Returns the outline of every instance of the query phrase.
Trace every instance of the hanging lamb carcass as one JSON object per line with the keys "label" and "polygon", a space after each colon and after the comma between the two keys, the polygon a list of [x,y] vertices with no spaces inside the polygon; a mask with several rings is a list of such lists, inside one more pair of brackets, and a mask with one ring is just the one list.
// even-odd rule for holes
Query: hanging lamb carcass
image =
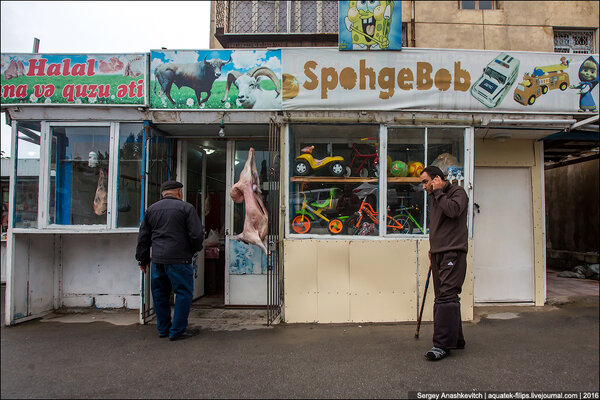
{"label": "hanging lamb carcass", "polygon": [[240,175],[238,182],[231,188],[230,195],[234,202],[239,203],[244,203],[245,209],[245,217],[243,231],[239,234],[233,238],[248,244],[253,244],[259,247],[267,254],[267,245],[266,238],[268,231],[268,214],[262,199],[262,193],[260,189],[260,183],[255,161],[255,150],[250,147],[248,158]]}

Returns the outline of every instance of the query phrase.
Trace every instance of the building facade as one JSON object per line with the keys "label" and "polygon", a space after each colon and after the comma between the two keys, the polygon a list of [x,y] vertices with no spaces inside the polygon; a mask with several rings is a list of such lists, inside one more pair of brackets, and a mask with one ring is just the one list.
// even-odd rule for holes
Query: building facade
{"label": "building facade", "polygon": [[[337,2],[213,1],[211,50],[152,50],[147,53],[120,55],[7,55],[2,80],[3,106],[12,122],[13,136],[9,199],[19,196],[19,184],[28,179],[18,162],[37,157],[39,172],[36,192],[9,207],[7,242],[7,323],[19,322],[56,308],[89,306],[140,308],[142,322],[152,315],[147,278],[139,273],[132,256],[138,227],[145,208],[159,199],[158,187],[163,180],[176,177],[186,186],[186,199],[196,207],[213,244],[195,257],[196,298],[214,296],[225,306],[268,306],[270,322],[387,322],[416,320],[428,267],[427,200],[419,186],[418,168],[431,164],[441,166],[470,196],[468,275],[462,296],[463,319],[471,319],[475,302],[545,304],[544,138],[564,130],[597,129],[598,111],[579,110],[579,94],[568,86],[577,84],[579,71],[590,57],[597,60],[598,5],[593,2],[402,2],[403,51],[339,52],[337,46],[338,19]],[[245,209],[228,195],[252,149],[270,222],[265,252],[234,240],[243,229]],[[187,71],[202,64],[214,74],[207,91],[197,74],[197,86],[179,85],[163,71]],[[68,68],[71,81],[61,87],[49,77]],[[490,96],[477,89],[493,76],[499,83]],[[38,92],[26,93],[27,77],[36,75]],[[522,16],[533,9],[549,18]],[[432,319],[430,302],[425,305],[424,320]],[[87,79],[98,78],[95,97]],[[523,37],[540,38],[527,48]],[[560,3],[570,11],[555,14]],[[590,94],[597,105],[598,86]],[[541,91],[521,95],[536,86]]]}

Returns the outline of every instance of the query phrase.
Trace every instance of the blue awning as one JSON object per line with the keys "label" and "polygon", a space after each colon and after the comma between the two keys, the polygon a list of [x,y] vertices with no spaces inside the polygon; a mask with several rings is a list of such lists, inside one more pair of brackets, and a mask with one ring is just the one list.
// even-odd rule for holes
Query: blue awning
{"label": "blue awning", "polygon": [[573,130],[568,132],[565,130],[563,130],[545,137],[538,140],[568,140],[579,141],[600,142],[600,133],[598,132],[578,130]]}

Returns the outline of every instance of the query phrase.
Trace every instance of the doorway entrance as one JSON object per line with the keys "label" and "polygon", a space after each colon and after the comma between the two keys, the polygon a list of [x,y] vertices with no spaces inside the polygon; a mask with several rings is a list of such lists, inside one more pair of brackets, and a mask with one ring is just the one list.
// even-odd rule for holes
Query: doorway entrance
{"label": "doorway entrance", "polygon": [[[176,176],[183,183],[185,200],[194,206],[205,228],[206,236],[203,249],[194,256],[194,301],[192,306],[203,314],[227,310],[213,310],[221,308],[257,308],[267,318],[267,324],[275,323],[280,316],[283,300],[282,276],[279,267],[281,243],[279,235],[280,190],[279,185],[280,153],[279,149],[281,125],[271,120],[268,124],[227,125],[225,136],[211,134],[219,129],[212,125],[186,124],[162,124],[154,128],[173,141],[173,147],[177,149]],[[269,216],[268,234],[264,241],[268,255],[259,246],[236,241],[236,236],[243,232],[246,210],[244,203],[234,203],[229,194],[232,187],[239,179],[250,153],[250,148],[254,148],[254,161],[261,186],[252,190],[260,189],[263,202]],[[143,280],[141,322],[147,322],[153,315],[148,278]]]}
{"label": "doorway entrance", "polygon": [[235,237],[244,230],[245,208],[243,203],[234,203],[229,195],[231,188],[239,179],[248,157],[250,148],[254,148],[255,161],[261,184],[262,197],[266,207],[269,208],[269,178],[267,172],[267,164],[269,157],[268,144],[266,140],[230,140],[198,139],[183,139],[182,152],[185,156],[181,163],[185,168],[185,200],[194,206],[205,227],[206,237],[203,251],[198,253],[194,259],[194,305],[199,307],[218,308],[226,306],[263,307],[267,305],[267,256],[258,246],[250,245],[237,241]]}
{"label": "doorway entrance", "polygon": [[205,139],[191,139],[185,141],[182,146],[183,159],[182,164],[185,168],[185,200],[195,207],[208,236],[205,240],[203,251],[196,254],[193,264],[194,268],[194,306],[201,307],[219,308],[224,306],[225,286],[224,282],[225,270],[225,248],[224,244],[225,224],[225,204],[227,191],[227,142]]}

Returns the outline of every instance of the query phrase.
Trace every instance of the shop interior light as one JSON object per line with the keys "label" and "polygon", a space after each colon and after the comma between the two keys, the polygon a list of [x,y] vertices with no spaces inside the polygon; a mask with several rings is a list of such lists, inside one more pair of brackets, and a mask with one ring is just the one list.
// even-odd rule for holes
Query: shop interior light
{"label": "shop interior light", "polygon": [[225,135],[225,128],[223,120],[222,119],[220,126],[220,128],[218,133],[219,137],[224,137]]}

